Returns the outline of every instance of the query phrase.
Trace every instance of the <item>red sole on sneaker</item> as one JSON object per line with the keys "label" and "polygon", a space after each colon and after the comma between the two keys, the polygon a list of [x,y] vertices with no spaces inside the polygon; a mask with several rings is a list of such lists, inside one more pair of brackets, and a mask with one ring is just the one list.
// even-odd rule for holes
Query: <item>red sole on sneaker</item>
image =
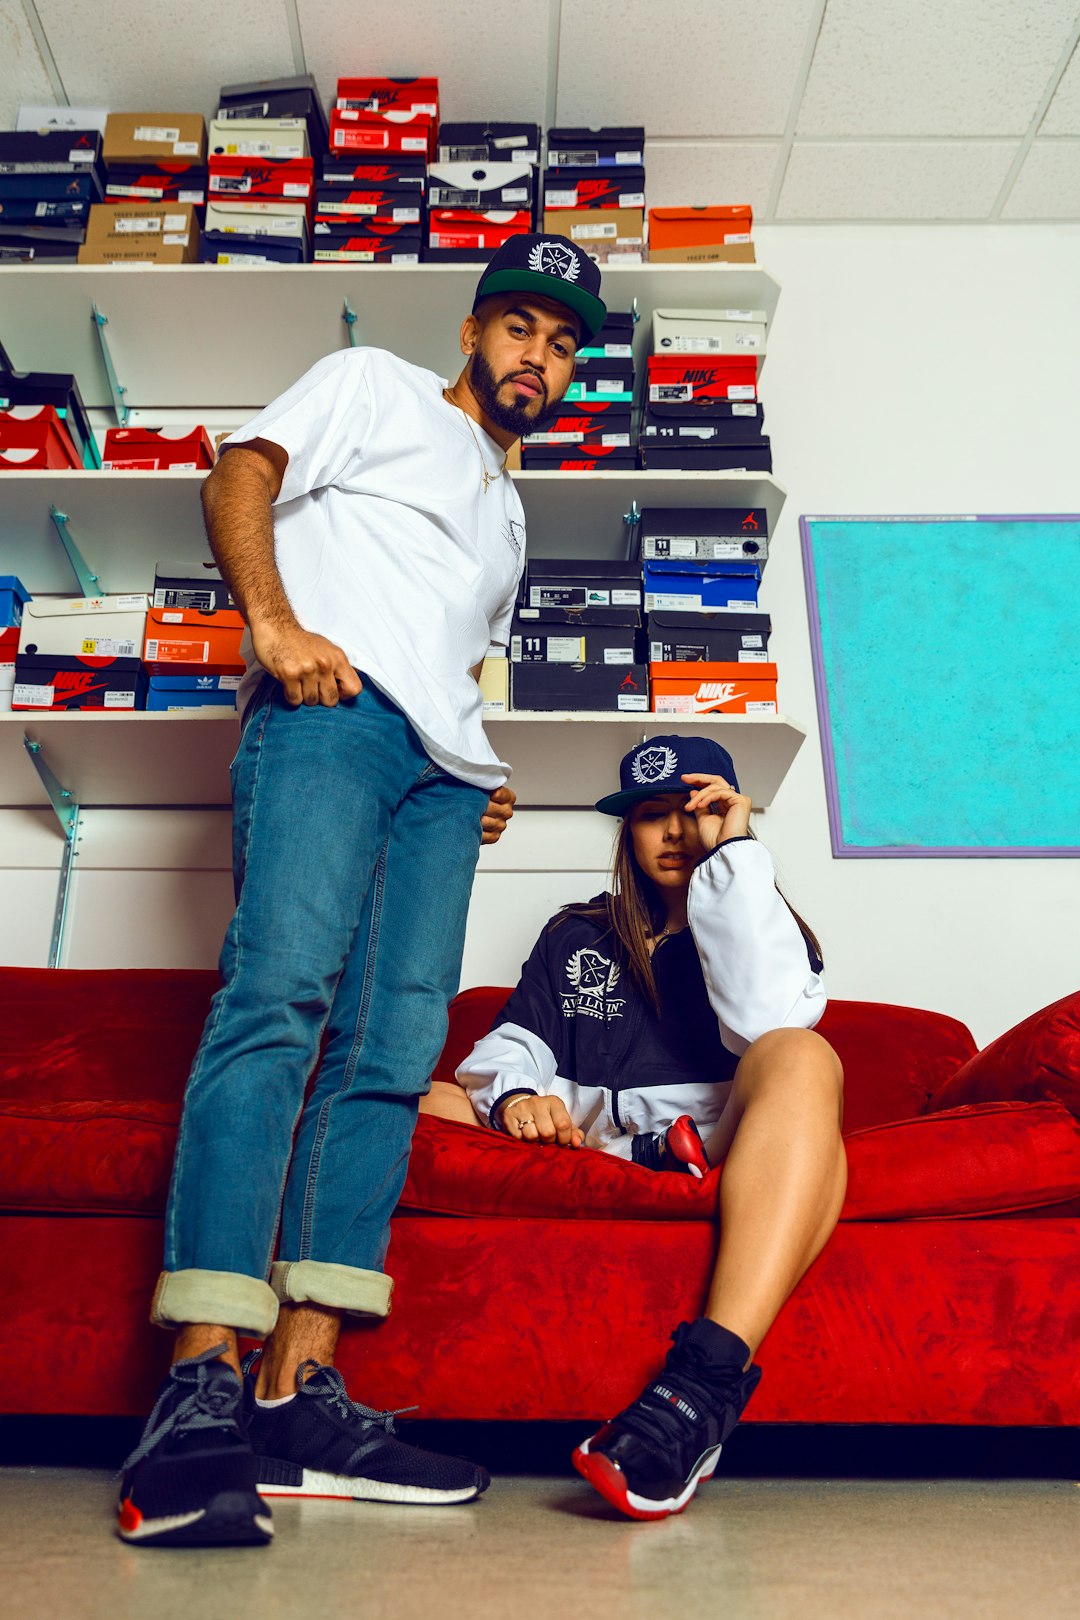
{"label": "red sole on sneaker", "polygon": [[584,1451],[580,1447],[572,1454],[572,1462],[577,1471],[606,1501],[628,1517],[640,1521],[655,1521],[683,1512],[689,1501],[674,1509],[662,1508],[647,1511],[630,1502],[627,1481],[621,1470],[603,1454]]}
{"label": "red sole on sneaker", "polygon": [[668,1150],[679,1160],[686,1165],[695,1178],[702,1179],[712,1169],[691,1116],[684,1115],[675,1120],[668,1129],[665,1139]]}

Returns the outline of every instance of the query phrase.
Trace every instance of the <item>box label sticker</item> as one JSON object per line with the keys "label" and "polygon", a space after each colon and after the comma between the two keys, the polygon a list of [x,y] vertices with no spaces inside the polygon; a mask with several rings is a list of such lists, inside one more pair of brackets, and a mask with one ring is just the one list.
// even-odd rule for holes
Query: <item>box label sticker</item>
{"label": "box label sticker", "polygon": [[610,665],[632,664],[634,660],[633,648],[607,648],[604,652],[604,663]]}
{"label": "box label sticker", "polygon": [[310,187],[309,183],[287,182],[282,187],[284,197],[307,198],[310,194]]}
{"label": "box label sticker", "polygon": [[644,193],[640,192],[620,194],[619,199],[619,207],[624,209],[641,208],[643,209],[645,205]]}
{"label": "box label sticker", "polygon": [[750,233],[725,234],[724,239],[724,245],[749,244],[752,239]]}
{"label": "box label sticker", "polygon": [[640,151],[617,151],[615,154],[615,164],[638,165],[643,162],[643,153]]}
{"label": "box label sticker", "polygon": [[146,662],[167,663],[209,663],[209,644],[204,642],[173,640],[148,639],[146,646],[145,656]]}
{"label": "box label sticker", "polygon": [[559,190],[548,188],[545,193],[544,206],[549,209],[575,208],[577,204],[577,191],[576,187],[570,190]]}
{"label": "box label sticker", "polygon": [[761,663],[768,662],[768,657],[765,651],[756,651],[748,650],[744,649],[739,650],[738,655],[737,662],[742,663]]}
{"label": "box label sticker", "polygon": [[595,240],[608,238],[615,239],[617,235],[617,226],[615,222],[600,222],[596,226],[588,223],[580,224],[572,224],[571,229],[571,239],[575,241]]}
{"label": "box label sticker", "polygon": [[169,232],[184,231],[187,225],[187,218],[185,214],[165,213],[163,224],[164,231]]}
{"label": "box label sticker", "polygon": [[511,636],[510,649],[510,655],[511,661],[519,662],[522,661],[522,636]]}
{"label": "box label sticker", "polygon": [[183,620],[182,611],[180,612],[167,612],[163,613],[162,617],[163,623],[182,624]]}
{"label": "box label sticker", "polygon": [[80,148],[70,150],[68,156],[68,162],[74,164],[88,164],[93,162],[95,153],[93,151]]}
{"label": "box label sticker", "polygon": [[624,712],[640,712],[648,710],[648,698],[646,694],[627,694],[619,693],[617,701],[618,710]]}
{"label": "box label sticker", "polygon": [[257,265],[264,266],[273,262],[263,256],[244,253],[219,253],[216,262],[220,265],[245,265],[252,266]]}
{"label": "box label sticker", "polygon": [[758,634],[742,634],[741,639],[742,649],[764,649],[764,638]]}
{"label": "box label sticker", "polygon": [[189,237],[188,233],[166,233],[163,237],[163,245],[179,245],[184,246],[188,245]]}
{"label": "box label sticker", "polygon": [[178,127],[151,126],[136,126],[133,137],[136,142],[164,143],[171,145],[180,141],[180,131]]}
{"label": "box label sticker", "polygon": [[114,222],[114,229],[119,234],[135,233],[142,234],[152,234],[159,233],[162,228],[162,221],[160,216],[145,216],[147,217],[117,218]]}
{"label": "box label sticker", "polygon": [[139,655],[140,645],[135,640],[100,637],[84,639],[81,645],[82,656],[113,657],[134,657]]}
{"label": "box label sticker", "polygon": [[751,702],[747,701],[744,711],[748,714],[771,714],[775,715],[777,712],[777,706],[775,702],[767,701],[757,701]]}
{"label": "box label sticker", "polygon": [[426,138],[410,137],[403,137],[401,143],[402,151],[422,152],[426,152],[427,148],[427,143]]}
{"label": "box label sticker", "polygon": [[757,416],[757,409],[756,404],[734,404],[731,413],[732,417],[753,418]]}
{"label": "box label sticker", "polygon": [[182,203],[188,203],[201,205],[205,200],[205,193],[203,189],[197,190],[179,190],[177,200]]}
{"label": "box label sticker", "polygon": [[612,589],[611,594],[611,606],[640,606],[641,600],[641,589]]}
{"label": "box label sticker", "polygon": [[55,693],[54,687],[21,683],[16,683],[13,688],[12,704],[23,704],[29,706],[52,707]]}
{"label": "box label sticker", "polygon": [[756,387],[752,385],[731,385],[727,388],[726,397],[730,400],[756,400]]}
{"label": "box label sticker", "polygon": [[547,661],[552,662],[574,664],[585,661],[584,638],[560,637],[551,636],[547,642]]}
{"label": "box label sticker", "polygon": [[179,156],[184,156],[199,157],[200,147],[198,142],[176,140],[173,144],[174,155]]}
{"label": "box label sticker", "polygon": [[392,218],[394,222],[411,223],[418,223],[420,218],[419,208],[394,208],[392,211]]}
{"label": "box label sticker", "polygon": [[135,692],[131,691],[106,691],[103,696],[103,707],[108,708],[133,708],[135,703]]}

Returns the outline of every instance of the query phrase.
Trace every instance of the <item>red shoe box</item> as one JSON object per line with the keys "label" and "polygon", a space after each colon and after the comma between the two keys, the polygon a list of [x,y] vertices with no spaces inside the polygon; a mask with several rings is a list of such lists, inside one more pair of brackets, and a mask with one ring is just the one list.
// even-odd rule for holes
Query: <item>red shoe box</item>
{"label": "red shoe box", "polygon": [[426,113],[391,109],[385,112],[371,112],[333,108],[330,119],[330,144],[333,153],[416,154],[433,159],[437,143],[438,119]]}
{"label": "red shoe box", "polygon": [[758,356],[724,357],[712,360],[697,356],[653,355],[648,358],[648,400],[650,404],[683,404],[690,407],[707,400],[757,400]]}
{"label": "red shoe box", "polygon": [[649,663],[652,712],[660,714],[697,715],[720,712],[731,714],[775,714],[777,710],[777,667],[775,663],[679,662],[675,663]]}
{"label": "red shoe box", "polygon": [[210,158],[209,179],[209,196],[211,201],[276,200],[302,201],[311,199],[314,192],[314,163],[311,157],[272,161],[237,156],[215,155]]}
{"label": "red shoe box", "polygon": [[485,213],[460,209],[430,210],[428,245],[434,249],[497,249],[515,234],[527,234],[533,230],[532,216],[530,211],[510,212],[500,211]]}
{"label": "red shoe box", "polygon": [[341,76],[337,83],[335,110],[345,110],[379,112],[390,109],[425,113],[437,119],[439,114],[439,82],[437,77],[391,77],[370,76]]}
{"label": "red shoe box", "polygon": [[70,436],[65,422],[54,406],[17,407],[13,410],[0,412],[0,470],[26,470],[82,468],[82,460]]}
{"label": "red shoe box", "polygon": [[168,675],[191,669],[200,674],[243,675],[246,665],[240,651],[240,645],[244,630],[244,620],[238,611],[222,610],[209,614],[195,610],[151,607],[147,615],[143,662],[149,673]]}
{"label": "red shoe box", "polygon": [[210,469],[214,463],[213,447],[205,427],[197,427],[187,432],[174,433],[166,429],[137,428],[111,429],[107,431],[103,455],[103,470],[161,470],[169,468],[180,470]]}

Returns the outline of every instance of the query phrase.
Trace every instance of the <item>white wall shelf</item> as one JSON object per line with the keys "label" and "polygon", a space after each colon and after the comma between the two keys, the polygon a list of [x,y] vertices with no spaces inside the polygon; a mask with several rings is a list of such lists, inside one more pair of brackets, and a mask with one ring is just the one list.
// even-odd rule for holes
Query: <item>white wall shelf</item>
{"label": "white wall shelf", "polygon": [[[37,808],[49,802],[24,746],[24,736],[41,743],[44,760],[81,807],[226,806],[229,802],[229,767],[238,739],[236,716],[229,711],[209,710],[185,714],[109,713],[38,714],[28,711],[0,714],[0,806]],[[636,741],[659,734],[705,733],[716,738],[737,759],[741,786],[759,809],[768,807],[805,738],[804,729],[785,717],[707,716],[684,719],[664,715],[556,714],[522,713],[488,719],[484,724],[495,751],[515,767],[512,782],[522,807],[588,806],[618,783],[618,760]]]}
{"label": "white wall shelf", "polygon": [[[0,270],[3,339],[17,368],[75,372],[87,407],[111,406],[112,398],[91,316],[92,302],[108,317],[107,338],[129,408],[259,408],[280,393],[320,357],[348,344],[342,309],[346,298],[357,316],[356,341],[390,350],[407,360],[454,378],[462,365],[457,336],[462,318],[469,313],[480,265],[369,266],[311,265],[227,269],[213,266],[10,266]],[[603,297],[611,310],[628,310],[635,297],[641,318],[635,333],[635,358],[640,371],[651,344],[651,314],[656,307],[762,307],[772,322],[780,285],[758,265],[645,265],[637,267],[611,266],[603,269]]]}
{"label": "white wall shelf", "polygon": [[[203,472],[64,471],[8,472],[0,475],[0,574],[16,573],[32,594],[78,594],[75,579],[48,513],[51,503],[68,515],[70,536],[110,593],[150,590],[157,558],[201,559],[207,556],[198,495]],[[635,499],[639,506],[726,506],[765,507],[773,535],[786,497],[782,486],[768,475],[663,471],[579,473],[544,470],[514,473],[526,512],[529,552],[534,556],[624,557],[627,532],[622,518]]]}

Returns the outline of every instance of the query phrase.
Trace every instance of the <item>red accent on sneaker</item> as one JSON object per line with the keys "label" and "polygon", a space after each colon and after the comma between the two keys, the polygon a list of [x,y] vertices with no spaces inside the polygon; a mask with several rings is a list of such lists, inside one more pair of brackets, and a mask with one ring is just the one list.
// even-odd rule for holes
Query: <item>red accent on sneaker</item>
{"label": "red accent on sneaker", "polygon": [[700,1180],[710,1171],[711,1167],[695,1124],[690,1115],[683,1115],[678,1117],[667,1130],[665,1137],[666,1148],[676,1159],[687,1165],[692,1176]]}
{"label": "red accent on sneaker", "polygon": [[128,1497],[121,1502],[118,1516],[120,1529],[129,1533],[133,1532],[139,1528],[143,1521],[143,1514]]}
{"label": "red accent on sneaker", "polygon": [[655,1510],[647,1510],[630,1503],[627,1481],[620,1468],[602,1453],[584,1452],[579,1446],[571,1456],[575,1468],[602,1497],[626,1516],[638,1521],[655,1521],[685,1511],[690,1499],[677,1509],[659,1507]]}

